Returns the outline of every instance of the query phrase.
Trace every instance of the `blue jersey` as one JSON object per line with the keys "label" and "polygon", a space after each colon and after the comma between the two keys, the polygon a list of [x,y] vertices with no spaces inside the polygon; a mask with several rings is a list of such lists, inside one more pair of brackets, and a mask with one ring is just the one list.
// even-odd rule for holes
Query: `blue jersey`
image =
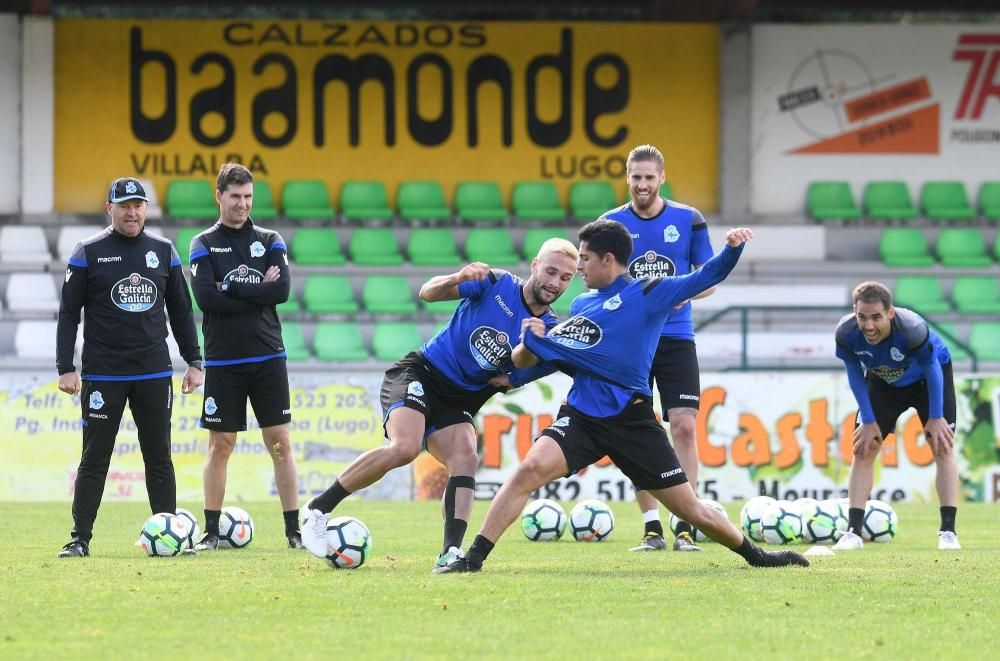
{"label": "blue jersey", "polygon": [[[630,274],[637,279],[688,274],[696,267],[708,261],[713,254],[705,220],[699,211],[691,207],[664,199],[665,206],[654,218],[643,218],[637,215],[631,205],[627,204],[607,212],[601,218],[621,222],[632,235],[634,248],[628,268]],[[673,338],[694,340],[694,332],[690,303],[667,316],[661,335]]]}
{"label": "blue jersey", "polygon": [[727,245],[719,254],[708,260],[702,269],[682,276],[652,278],[637,280],[625,273],[607,287],[579,295],[572,303],[570,318],[558,325],[542,338],[529,333],[524,336],[525,346],[540,359],[575,369],[574,381],[567,403],[584,413],[597,417],[617,416],[636,393],[652,398],[649,382],[649,375],[664,320],[678,303],[722,281],[735,266],[743,247],[733,249]]}
{"label": "blue jersey", "polygon": [[[462,282],[458,286],[459,294],[463,300],[445,327],[421,347],[421,352],[430,363],[456,385],[469,390],[482,390],[494,376],[514,370],[511,353],[521,332],[522,319],[534,316],[524,299],[522,280],[504,270],[492,270],[483,280]],[[548,328],[555,326],[559,320],[550,310],[539,316]],[[533,377],[525,379],[512,376],[512,384],[516,386],[544,374],[535,370]],[[523,374],[532,370],[517,370],[516,374]],[[543,373],[555,371],[553,366]]]}
{"label": "blue jersey", "polygon": [[943,417],[943,384],[940,366],[951,362],[950,353],[938,335],[929,328],[925,320],[911,310],[896,307],[888,337],[877,344],[869,344],[859,327],[854,314],[845,315],[838,324],[835,332],[836,354],[845,364],[851,386],[861,410],[862,421],[866,423],[874,422],[875,418],[864,383],[864,369],[893,387],[904,387],[927,378],[931,418]]}

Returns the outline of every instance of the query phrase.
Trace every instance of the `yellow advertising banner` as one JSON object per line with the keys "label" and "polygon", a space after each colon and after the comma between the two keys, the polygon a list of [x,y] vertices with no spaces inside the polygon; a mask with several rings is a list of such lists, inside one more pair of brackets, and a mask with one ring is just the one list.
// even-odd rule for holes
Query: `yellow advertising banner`
{"label": "yellow advertising banner", "polygon": [[61,212],[95,212],[102,208],[104,190],[114,177],[130,175],[151,179],[162,196],[168,182],[176,178],[213,178],[221,162],[239,160],[268,182],[277,195],[289,179],[322,179],[335,195],[346,180],[382,180],[392,196],[401,181],[427,178],[440,180],[449,196],[459,180],[495,180],[508,196],[515,180],[549,180],[556,184],[565,203],[570,183],[580,180],[611,181],[624,198],[625,158],[632,146],[652,142],[665,152],[668,178],[678,199],[709,213],[717,209],[718,133],[717,27],[705,24],[661,25],[598,23],[389,22],[63,19],[55,26],[55,75],[56,209]]}

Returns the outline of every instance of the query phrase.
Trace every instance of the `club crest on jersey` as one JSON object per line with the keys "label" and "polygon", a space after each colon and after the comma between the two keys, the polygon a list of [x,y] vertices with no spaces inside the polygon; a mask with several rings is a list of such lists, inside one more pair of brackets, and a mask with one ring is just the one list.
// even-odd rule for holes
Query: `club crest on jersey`
{"label": "club crest on jersey", "polygon": [[668,257],[659,254],[654,251],[650,250],[634,258],[628,267],[629,274],[636,279],[640,279],[670,276],[674,275],[676,269],[674,264]]}
{"label": "club crest on jersey", "polygon": [[228,282],[247,283],[256,284],[262,282],[263,274],[258,270],[251,268],[244,264],[241,265],[227,273],[223,280]]}
{"label": "club crest on jersey", "polygon": [[893,360],[898,362],[903,360],[904,356],[902,352],[896,347],[891,347],[890,352],[890,356]]}
{"label": "club crest on jersey", "polygon": [[487,326],[480,326],[474,330],[469,339],[470,353],[482,369],[492,371],[501,368],[508,359],[512,351],[509,334]]}
{"label": "club crest on jersey", "polygon": [[599,344],[602,338],[602,330],[595,322],[584,316],[580,315],[563,322],[553,328],[549,335],[555,342],[572,349],[589,349]]}
{"label": "club crest on jersey", "polygon": [[663,234],[663,238],[664,242],[669,243],[673,243],[679,240],[680,236],[680,232],[678,230],[675,225],[672,224],[667,226],[664,230]]}
{"label": "club crest on jersey", "polygon": [[603,303],[602,307],[607,310],[612,311],[617,310],[621,306],[622,302],[620,295],[618,294],[607,300]]}
{"label": "club crest on jersey", "polygon": [[103,406],[105,402],[104,402],[102,394],[100,391],[95,391],[90,394],[89,403],[90,409],[95,410],[100,410]]}
{"label": "club crest on jersey", "polygon": [[114,284],[111,289],[111,300],[116,307],[128,312],[143,312],[152,308],[157,298],[157,289],[155,284],[147,278],[141,276],[137,273],[133,273]]}
{"label": "club crest on jersey", "polygon": [[217,412],[218,408],[213,396],[210,396],[205,399],[204,406],[204,410],[207,415],[212,415]]}
{"label": "club crest on jersey", "polygon": [[159,265],[159,260],[157,256],[154,251],[148,251],[145,255],[146,264],[148,268],[157,268]]}
{"label": "club crest on jersey", "polygon": [[264,247],[260,241],[254,241],[250,247],[250,255],[255,258],[260,257],[264,255],[265,251]]}
{"label": "club crest on jersey", "polygon": [[407,394],[412,395],[416,397],[420,397],[424,396],[424,390],[421,382],[417,381],[413,381],[408,384],[407,389]]}

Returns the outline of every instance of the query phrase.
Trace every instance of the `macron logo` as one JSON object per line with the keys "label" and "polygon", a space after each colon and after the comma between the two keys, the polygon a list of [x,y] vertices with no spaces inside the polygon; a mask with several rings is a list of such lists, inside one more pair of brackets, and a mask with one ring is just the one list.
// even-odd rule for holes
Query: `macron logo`
{"label": "macron logo", "polygon": [[513,317],[513,312],[505,303],[499,295],[497,295],[493,298],[508,317]]}
{"label": "macron logo", "polygon": [[121,262],[123,257],[119,256],[112,256],[110,257],[98,257],[97,260],[98,263]]}
{"label": "macron logo", "polygon": [[218,247],[210,247],[210,251],[214,253],[232,253],[232,247],[216,248]]}

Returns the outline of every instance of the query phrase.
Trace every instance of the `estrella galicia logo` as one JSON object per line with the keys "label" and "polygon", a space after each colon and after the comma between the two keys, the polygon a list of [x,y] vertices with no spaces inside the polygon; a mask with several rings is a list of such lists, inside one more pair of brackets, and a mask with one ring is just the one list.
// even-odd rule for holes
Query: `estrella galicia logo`
{"label": "estrella galicia logo", "polygon": [[904,356],[902,352],[896,347],[891,347],[890,352],[890,357],[895,361],[899,362],[903,360]]}
{"label": "estrella galicia logo", "polygon": [[150,250],[145,254],[145,258],[146,264],[148,268],[157,268],[159,265],[159,260],[157,256],[154,251]]}
{"label": "estrella galicia logo", "polygon": [[152,308],[157,298],[157,289],[155,284],[147,278],[141,276],[137,273],[132,273],[127,277],[120,280],[111,288],[111,299],[115,306],[127,312],[143,312]]}
{"label": "estrella galicia logo", "polygon": [[611,298],[607,300],[603,303],[602,307],[607,310],[612,311],[617,310],[621,306],[622,302],[620,295],[621,294],[617,294]]}
{"label": "estrella galicia logo", "polygon": [[563,322],[553,328],[549,335],[555,342],[572,349],[589,349],[599,344],[602,338],[602,331],[599,325],[585,316],[579,315]]}
{"label": "estrella galicia logo", "polygon": [[424,394],[424,390],[421,382],[417,381],[413,381],[408,384],[407,389],[407,394],[412,395],[416,397],[422,397]]}
{"label": "estrella galicia logo", "polygon": [[246,265],[242,264],[228,273],[222,280],[225,282],[249,283],[256,284],[262,282],[263,276],[261,272]]}
{"label": "estrella galicia logo", "polygon": [[509,358],[512,351],[509,334],[487,326],[479,326],[471,335],[469,339],[470,353],[482,369],[492,371],[500,369]]}
{"label": "estrella galicia logo", "polygon": [[102,394],[100,391],[93,391],[90,396],[89,403],[90,409],[95,410],[100,410],[103,406],[105,402],[104,402]]}
{"label": "estrella galicia logo", "polygon": [[674,224],[672,224],[667,226],[664,230],[663,235],[664,242],[669,243],[675,243],[680,237],[680,233]]}
{"label": "estrella galicia logo", "polygon": [[210,396],[205,399],[204,406],[205,413],[208,415],[212,415],[216,413],[218,408],[213,396]]}
{"label": "estrella galicia logo", "polygon": [[628,266],[629,273],[636,279],[640,279],[670,276],[674,275],[676,269],[674,264],[668,257],[659,254],[654,251],[650,250],[635,258]]}
{"label": "estrella galicia logo", "polygon": [[265,251],[264,247],[260,241],[254,241],[250,247],[250,255],[255,258],[260,257],[264,255]]}

